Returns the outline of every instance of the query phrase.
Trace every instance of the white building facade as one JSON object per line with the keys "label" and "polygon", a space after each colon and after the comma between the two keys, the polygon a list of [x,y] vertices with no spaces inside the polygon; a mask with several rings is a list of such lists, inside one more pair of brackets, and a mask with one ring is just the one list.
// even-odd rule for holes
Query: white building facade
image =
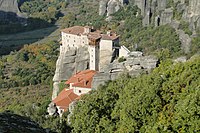
{"label": "white building facade", "polygon": [[101,54],[100,56],[101,52],[99,51],[103,51],[106,50],[112,53],[115,48],[118,48],[115,46],[119,46],[119,36],[110,32],[109,32],[106,34],[102,34],[101,31],[99,31],[95,30],[90,27],[75,26],[73,27],[67,28],[61,31],[62,39],[62,43],[60,47],[60,54],[63,54],[73,48],[77,48],[81,47],[86,46],[88,47],[88,51],[90,55],[90,60],[89,67],[90,70],[94,70],[99,71],[99,65]]}

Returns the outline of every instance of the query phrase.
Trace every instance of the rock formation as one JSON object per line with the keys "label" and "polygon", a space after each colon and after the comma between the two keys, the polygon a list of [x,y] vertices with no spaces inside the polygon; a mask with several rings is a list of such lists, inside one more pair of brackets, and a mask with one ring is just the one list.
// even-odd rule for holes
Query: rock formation
{"label": "rock formation", "polygon": [[19,12],[18,4],[17,0],[0,0],[0,20],[4,20],[15,21],[17,18],[18,20],[20,16],[21,17],[23,18],[24,16],[25,15],[21,14],[20,10]]}
{"label": "rock formation", "polygon": [[[156,26],[159,25],[161,25],[170,24],[172,20],[173,16],[173,10],[176,10],[174,9],[169,9],[169,7],[167,7],[167,2],[168,4],[169,0],[130,0],[120,0],[122,1],[114,0],[102,0],[100,1],[99,10],[99,15],[105,15],[109,18],[111,15],[117,11],[122,7],[123,7],[124,3],[130,3],[137,6],[141,10],[141,14],[143,17],[143,24],[144,26],[148,26],[149,24],[154,22],[155,19]],[[177,4],[177,9],[179,12],[183,12],[183,16],[182,16],[184,20],[190,23],[190,28],[191,30],[195,30],[198,27],[200,27],[200,1],[198,0],[192,0],[188,1],[184,0],[173,0],[174,3]],[[152,16],[156,16],[156,18],[152,18]],[[161,23],[157,24],[158,23],[158,19]]]}
{"label": "rock formation", "polygon": [[190,0],[189,3],[189,4],[187,7],[185,3],[183,4],[186,6],[182,17],[185,21],[189,22],[190,26],[190,28],[193,32],[196,28],[200,28],[200,1],[198,0]]}
{"label": "rock formation", "polygon": [[[131,56],[127,57],[126,61],[120,63],[117,61],[116,60],[112,63],[108,64],[108,66],[105,66],[104,71],[99,73],[94,76],[92,86],[93,88],[97,88],[100,84],[104,84],[105,82],[110,80],[114,80],[120,76],[120,75],[124,73],[128,73],[131,76],[137,76],[141,74],[142,73],[147,73],[152,69],[156,67],[158,63],[158,59],[156,57],[152,56],[142,56],[140,53],[139,56]],[[134,55],[133,53],[132,55]]]}
{"label": "rock formation", "polygon": [[121,5],[122,7],[123,5],[128,3],[128,0],[101,0],[99,4],[99,15],[103,15],[107,14],[105,15],[109,17],[111,14],[112,14],[116,12],[120,9]]}
{"label": "rock formation", "polygon": [[53,80],[54,81],[53,88],[53,92],[52,99],[54,99],[57,95],[59,91],[59,82],[64,81],[65,81],[71,77],[75,72],[88,69],[89,65],[89,54],[87,48],[88,47],[82,47],[78,49],[71,49],[63,54],[59,55],[56,65],[56,69],[55,74]]}

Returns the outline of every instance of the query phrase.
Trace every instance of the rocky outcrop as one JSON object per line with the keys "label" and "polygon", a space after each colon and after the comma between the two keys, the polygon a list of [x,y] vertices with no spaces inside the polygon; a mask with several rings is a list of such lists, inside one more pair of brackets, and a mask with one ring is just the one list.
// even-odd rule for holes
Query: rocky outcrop
{"label": "rocky outcrop", "polygon": [[116,12],[120,9],[120,7],[129,2],[127,1],[129,0],[101,0],[99,4],[99,15],[106,15],[108,17],[112,14]]}
{"label": "rocky outcrop", "polygon": [[198,0],[190,0],[189,2],[189,6],[185,7],[185,9],[182,17],[185,21],[189,22],[190,26],[190,28],[193,32],[196,28],[199,28],[200,26],[200,1]]}
{"label": "rocky outcrop", "polygon": [[[155,23],[155,26],[163,25],[167,24],[171,24],[173,16],[173,10],[176,10],[174,9],[170,9],[167,4],[170,1],[168,0],[135,0],[133,1],[129,0],[124,1],[126,0],[101,0],[100,2],[99,11],[99,15],[105,15],[107,16],[107,20],[109,20],[112,18],[111,15],[116,12],[122,7],[123,7],[124,3],[130,3],[137,6],[141,10],[141,14],[143,17],[143,26],[147,26],[152,23]],[[200,1],[198,0],[192,0],[188,1],[184,0],[173,0],[174,4],[177,5],[176,9],[179,13],[183,13],[183,17],[182,15],[183,20],[184,20],[190,23],[190,28],[193,32],[196,28],[200,27]],[[156,16],[153,18],[151,17]]]}
{"label": "rocky outcrop", "polygon": [[124,73],[128,73],[131,76],[137,76],[141,74],[142,73],[147,73],[151,70],[156,67],[158,63],[158,59],[156,57],[152,56],[142,56],[141,54],[138,56],[131,56],[127,57],[126,61],[119,63],[118,61],[114,61],[114,62],[107,65],[104,69],[104,71],[99,73],[94,76],[92,86],[93,88],[97,88],[101,83],[103,85],[106,81],[113,80],[117,79],[120,75]]}
{"label": "rocky outcrop", "polygon": [[71,77],[71,75],[78,71],[84,70],[88,68],[89,60],[89,54],[87,48],[88,47],[82,47],[78,49],[71,49],[68,51],[64,53],[59,55],[56,65],[56,69],[55,74],[53,80],[54,82],[58,82],[61,81],[66,80]]}
{"label": "rocky outcrop", "polygon": [[22,18],[24,18],[24,15],[19,11],[18,4],[17,0],[0,0],[0,20],[4,20],[15,21],[17,19],[19,19],[19,17]]}
{"label": "rocky outcrop", "polygon": [[173,10],[170,8],[166,9],[161,13],[160,21],[160,25],[171,24],[172,22],[173,14]]}
{"label": "rocky outcrop", "polygon": [[54,83],[53,86],[53,90],[52,99],[56,98],[59,92],[59,84],[61,81],[65,81],[71,77],[72,75],[78,71],[84,70],[88,69],[89,65],[89,54],[87,48],[88,47],[81,47],[78,49],[72,49],[72,48],[66,52],[65,53],[61,53],[58,58],[56,65],[56,69],[55,74],[53,79]]}
{"label": "rocky outcrop", "polygon": [[179,38],[180,40],[182,45],[182,49],[184,52],[185,53],[189,53],[190,52],[191,42],[192,40],[188,34],[184,34],[186,33],[182,30],[177,30],[178,36],[179,34]]}

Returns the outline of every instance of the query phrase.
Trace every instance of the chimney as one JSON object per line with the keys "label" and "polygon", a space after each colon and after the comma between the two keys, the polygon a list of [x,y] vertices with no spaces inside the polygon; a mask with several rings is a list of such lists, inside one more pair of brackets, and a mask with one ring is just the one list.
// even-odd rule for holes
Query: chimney
{"label": "chimney", "polygon": [[91,27],[87,26],[85,26],[84,29],[84,33],[88,34],[89,33],[91,32]]}

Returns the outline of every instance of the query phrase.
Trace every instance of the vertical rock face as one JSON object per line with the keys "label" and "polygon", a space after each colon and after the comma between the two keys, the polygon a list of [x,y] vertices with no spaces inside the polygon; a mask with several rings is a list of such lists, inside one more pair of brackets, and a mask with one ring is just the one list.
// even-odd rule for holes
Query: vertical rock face
{"label": "vertical rock face", "polygon": [[167,8],[169,9],[166,9],[162,12],[160,20],[161,20],[160,23],[162,25],[169,24],[172,22],[173,14],[173,10],[171,8]]}
{"label": "vertical rock face", "polygon": [[18,5],[17,0],[0,0],[0,11],[2,11],[16,13],[16,14],[19,13]]}
{"label": "vertical rock face", "polygon": [[15,17],[21,16],[21,14],[19,10],[17,0],[0,0],[0,20],[11,20],[13,18],[17,18]]}
{"label": "vertical rock face", "polygon": [[129,2],[127,1],[129,0],[101,0],[99,4],[99,15],[105,15],[109,17],[110,15],[116,12],[120,9],[120,7]]}
{"label": "vertical rock face", "polygon": [[[198,0],[190,0],[189,2],[189,6],[187,7],[186,8],[182,17],[183,17],[184,20],[190,23],[190,29],[194,31],[195,29],[200,27],[200,19],[199,21],[200,17],[200,1]],[[196,23],[198,24],[195,24]]]}
{"label": "vertical rock face", "polygon": [[59,57],[56,64],[56,69],[55,74],[53,80],[54,82],[58,82],[61,81],[66,80],[71,77],[71,75],[78,71],[84,70],[88,68],[89,60],[89,54],[87,48],[88,47],[82,47],[78,49],[71,49],[63,54],[59,56]]}
{"label": "vertical rock face", "polygon": [[68,79],[75,73],[78,71],[84,70],[88,69],[89,65],[89,54],[87,48],[88,47],[81,47],[78,49],[71,49],[68,51],[64,53],[59,55],[56,65],[56,69],[55,74],[53,79],[54,83],[53,86],[53,90],[52,99],[56,98],[59,92],[59,83]]}
{"label": "vertical rock face", "polygon": [[107,4],[109,0],[101,0],[99,4],[99,15],[101,15],[101,16],[105,14],[106,14],[107,10]]}
{"label": "vertical rock face", "polygon": [[181,42],[182,46],[182,50],[186,53],[189,53],[190,52],[191,40],[190,36],[188,34],[184,34],[186,33],[182,30],[178,30],[177,33],[179,34],[179,38]]}

